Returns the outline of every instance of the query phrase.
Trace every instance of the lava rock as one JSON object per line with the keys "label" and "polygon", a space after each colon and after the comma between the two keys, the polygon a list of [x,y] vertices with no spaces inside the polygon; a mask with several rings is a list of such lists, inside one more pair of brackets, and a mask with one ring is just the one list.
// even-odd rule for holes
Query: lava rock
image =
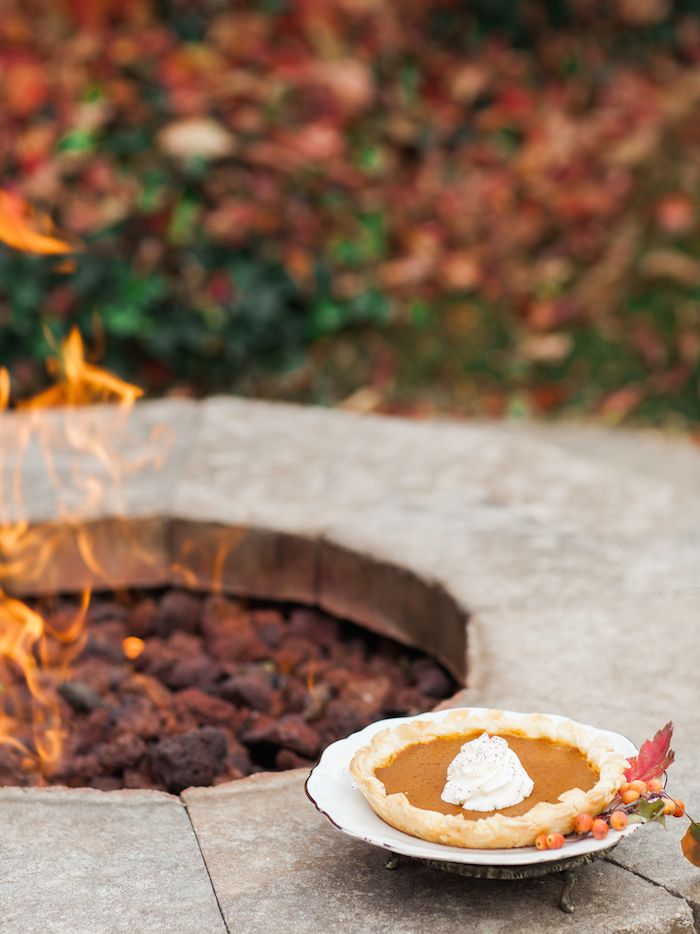
{"label": "lava rock", "polygon": [[270,657],[271,651],[258,635],[253,626],[249,616],[239,604],[222,597],[217,597],[206,600],[202,621],[202,628],[207,649],[217,661],[234,663],[259,661]]}
{"label": "lava rock", "polygon": [[248,746],[266,745],[283,747],[310,759],[314,758],[320,750],[321,742],[318,732],[305,721],[300,715],[290,714],[275,720],[265,715],[259,715],[241,734],[241,740]]}
{"label": "lava rock", "polygon": [[320,646],[326,647],[340,640],[340,626],[336,620],[312,608],[299,608],[292,611],[288,628],[290,635],[306,639]]}
{"label": "lava rock", "polygon": [[287,630],[282,614],[276,610],[261,610],[252,611],[251,616],[252,623],[256,631],[265,644],[273,649],[279,648]]}
{"label": "lava rock", "polygon": [[127,733],[119,736],[110,742],[102,745],[95,750],[100,764],[103,769],[110,772],[133,766],[146,755],[147,749],[145,742],[138,736],[132,733]]}
{"label": "lava rock", "polygon": [[202,611],[202,600],[192,594],[176,590],[170,590],[162,598],[159,605],[159,627],[162,635],[166,635],[176,630],[192,634],[199,631],[200,618]]}
{"label": "lava rock", "polygon": [[358,712],[362,719],[368,721],[377,715],[392,689],[392,683],[387,675],[372,677],[356,678],[349,682],[341,691],[339,695],[340,700]]}
{"label": "lava rock", "polygon": [[89,625],[87,641],[85,651],[87,655],[100,656],[120,664],[124,659],[122,644],[127,634],[127,628],[121,620],[109,619]]}
{"label": "lava rock", "polygon": [[227,754],[227,744],[225,735],[222,731],[213,727],[205,727],[160,740],[150,751],[149,756],[153,773],[162,780],[168,791],[178,793],[191,786],[212,784],[215,777],[224,767]]}
{"label": "lava rock", "polygon": [[122,780],[115,776],[109,775],[98,775],[89,780],[89,787],[104,791],[113,791],[121,789],[124,786]]}
{"label": "lava rock", "polygon": [[120,729],[134,733],[145,740],[154,739],[160,736],[163,729],[163,716],[161,712],[149,697],[134,694],[127,696],[119,706],[116,714]]}
{"label": "lava rock", "polygon": [[308,769],[314,765],[314,760],[307,759],[298,755],[290,750],[282,748],[278,750],[275,759],[275,767],[279,770],[284,770],[300,768],[304,768]]}
{"label": "lava rock", "polygon": [[319,645],[301,637],[292,637],[284,640],[280,648],[275,651],[274,658],[280,672],[287,673],[293,672],[306,662],[321,658],[321,649]]}
{"label": "lava rock", "polygon": [[424,696],[417,687],[404,687],[393,693],[385,702],[383,713],[387,716],[392,715],[413,715],[421,712],[426,709],[426,701]]}
{"label": "lava rock", "polygon": [[415,680],[416,687],[423,693],[435,698],[446,698],[452,693],[452,679],[438,663],[428,658],[416,659],[411,666],[411,672]]}
{"label": "lava rock", "polygon": [[357,731],[365,726],[366,722],[356,710],[346,705],[338,699],[333,699],[327,704],[323,718],[316,726],[321,738],[323,746],[328,745]]}
{"label": "lava rock", "polygon": [[111,691],[119,689],[125,679],[127,672],[124,665],[112,662],[103,657],[93,657],[85,656],[75,663],[72,670],[71,682],[83,681],[100,696],[104,697]]}
{"label": "lava rock", "polygon": [[245,674],[235,675],[222,682],[218,687],[217,693],[226,700],[238,705],[245,706],[264,713],[270,712],[273,695],[273,690],[270,684],[269,673],[261,671],[254,674]]}
{"label": "lava rock", "polygon": [[115,620],[126,622],[129,618],[130,614],[127,607],[112,600],[108,600],[103,598],[99,598],[91,601],[88,611],[87,618],[90,625],[104,621]]}
{"label": "lava rock", "polygon": [[192,658],[184,658],[175,662],[164,677],[165,682],[170,689],[177,690],[194,687],[204,690],[212,688],[220,674],[220,667],[205,656],[197,656]]}
{"label": "lava rock", "polygon": [[87,753],[108,738],[114,724],[113,712],[106,706],[99,706],[82,719],[73,742],[73,752],[79,754]]}
{"label": "lava rock", "polygon": [[99,694],[83,681],[71,681],[61,683],[58,687],[58,692],[63,699],[77,712],[82,713],[87,713],[92,711],[101,706],[103,702]]}
{"label": "lava rock", "polygon": [[159,623],[159,610],[156,601],[149,597],[139,601],[132,609],[129,618],[129,634],[143,639],[156,634]]}
{"label": "lava rock", "polygon": [[196,688],[188,688],[177,693],[175,700],[178,709],[190,713],[199,724],[226,725],[232,725],[236,722],[238,715],[236,708],[227,701],[221,698],[213,697]]}

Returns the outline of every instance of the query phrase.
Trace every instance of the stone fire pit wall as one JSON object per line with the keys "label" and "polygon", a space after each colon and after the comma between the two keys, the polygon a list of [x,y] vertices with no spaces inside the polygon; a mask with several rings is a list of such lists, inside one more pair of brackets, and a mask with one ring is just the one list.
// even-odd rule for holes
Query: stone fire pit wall
{"label": "stone fire pit wall", "polygon": [[[110,407],[74,411],[68,417],[128,455],[168,449],[159,466],[127,472],[119,488],[105,475],[104,497],[70,522],[59,521],[65,501],[46,480],[37,448],[23,457],[24,517],[56,548],[50,563],[0,582],[11,592],[24,595],[102,587],[180,584],[313,604],[433,653],[468,685],[451,703],[551,710],[619,730],[639,742],[673,716],[678,760],[671,773],[674,791],[699,813],[700,728],[697,724],[700,597],[700,466],[696,448],[650,434],[610,434],[602,430],[490,424],[417,423],[216,397],[204,402],[170,401],[139,404],[127,423]],[[555,911],[556,883],[469,883],[414,866],[383,874],[381,852],[335,833],[304,799],[301,771],[186,791],[180,799],[159,793],[0,789],[0,818],[4,834],[3,931],[263,931],[283,917],[287,930],[452,931],[465,920],[491,928],[516,923],[520,930],[562,930],[570,924]],[[677,853],[680,821],[666,835],[647,827],[615,850],[610,861],[582,870],[578,899],[586,930],[692,931],[700,903],[700,875]],[[9,482],[28,415],[0,416],[0,459]],[[88,571],[78,550],[80,535],[88,539],[105,579]],[[56,473],[70,476],[70,451],[55,451]]]}

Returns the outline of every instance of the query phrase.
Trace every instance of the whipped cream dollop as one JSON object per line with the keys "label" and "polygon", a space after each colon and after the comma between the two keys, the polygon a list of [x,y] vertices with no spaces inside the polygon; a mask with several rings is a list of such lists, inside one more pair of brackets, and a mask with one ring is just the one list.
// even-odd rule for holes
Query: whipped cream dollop
{"label": "whipped cream dollop", "polygon": [[531,794],[534,783],[523,767],[518,757],[504,738],[483,733],[476,739],[466,742],[449,765],[447,771],[447,780],[441,795],[443,801],[471,810],[485,812],[509,807],[519,803]]}

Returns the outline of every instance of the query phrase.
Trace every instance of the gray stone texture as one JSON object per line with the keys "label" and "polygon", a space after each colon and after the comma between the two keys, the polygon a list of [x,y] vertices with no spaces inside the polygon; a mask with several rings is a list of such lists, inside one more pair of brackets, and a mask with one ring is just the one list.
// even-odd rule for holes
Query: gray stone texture
{"label": "gray stone texture", "polygon": [[263,775],[211,789],[191,789],[183,794],[229,929],[254,934],[275,930],[313,934],[320,932],[385,932],[450,934],[467,929],[482,932],[548,932],[574,930],[641,934],[694,931],[691,908],[682,900],[609,863],[593,864],[578,871],[575,892],[578,914],[566,916],[556,908],[562,882],[552,877],[518,881],[471,880],[430,869],[406,859],[395,872],[384,869],[388,853],[338,833],[303,797],[304,772],[293,772],[282,775]]}
{"label": "gray stone texture", "polygon": [[[170,401],[139,404],[128,423],[106,408],[48,415],[62,431],[64,416],[73,435],[123,453],[117,479],[86,454],[85,473],[105,480],[104,494],[94,500],[66,489],[57,498],[36,445],[23,454],[27,415],[0,416],[0,482],[7,490],[19,462],[25,484],[23,515],[55,550],[49,562],[0,581],[22,592],[172,582],[313,603],[437,654],[468,686],[451,702],[554,711],[625,733],[638,743],[673,716],[678,760],[671,770],[671,789],[699,816],[700,722],[700,452],[696,446],[652,432],[611,432],[591,426],[416,422],[216,397],[201,403]],[[557,886],[552,880],[524,883],[467,882],[410,865],[393,874],[382,871],[382,853],[338,834],[305,801],[299,774],[264,776],[183,795],[230,930],[446,931],[467,925],[481,931],[575,929],[613,932],[692,931],[691,908],[700,920],[700,872],[684,862],[677,847],[686,822],[671,821],[667,832],[645,827],[616,849],[611,861],[581,870],[578,917],[566,918],[553,908]],[[189,825],[179,801],[98,793],[0,790],[5,872],[0,930],[16,931],[217,930],[216,905]],[[77,527],[60,523],[60,506],[78,506],[79,525],[103,572],[95,578],[86,565]],[[54,471],[65,479],[75,462],[59,444]],[[44,869],[49,848],[63,886]],[[82,879],[93,879],[95,895],[87,904]],[[91,928],[83,926],[86,911],[96,911]],[[149,465],[135,470],[145,449]]]}
{"label": "gray stone texture", "polygon": [[0,789],[0,930],[9,934],[128,934],[147,932],[194,934],[225,931],[212,887],[184,808],[178,799],[158,792],[140,791],[112,792],[59,789],[33,790],[5,788]]}

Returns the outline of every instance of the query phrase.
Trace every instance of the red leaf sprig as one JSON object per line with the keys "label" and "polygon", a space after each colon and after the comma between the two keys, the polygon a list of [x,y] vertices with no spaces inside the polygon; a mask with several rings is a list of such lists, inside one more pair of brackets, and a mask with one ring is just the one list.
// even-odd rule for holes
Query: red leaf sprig
{"label": "red leaf sprig", "polygon": [[639,780],[647,782],[662,776],[664,772],[673,762],[676,754],[669,748],[673,732],[673,724],[669,721],[664,727],[657,732],[652,740],[647,740],[643,743],[637,756],[630,759],[630,766],[625,773],[625,777],[628,782]]}

